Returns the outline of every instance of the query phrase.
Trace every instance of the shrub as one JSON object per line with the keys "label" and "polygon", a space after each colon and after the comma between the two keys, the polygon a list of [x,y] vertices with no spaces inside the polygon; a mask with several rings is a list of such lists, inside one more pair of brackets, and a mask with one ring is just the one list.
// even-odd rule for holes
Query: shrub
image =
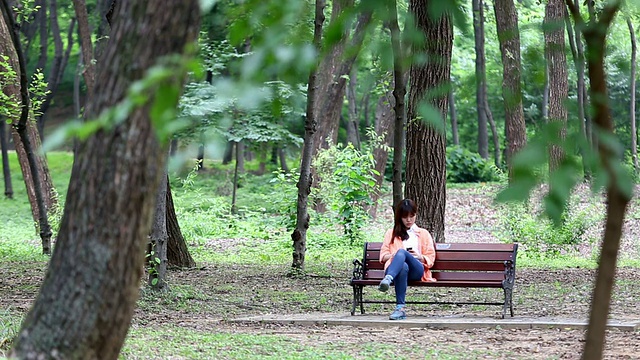
{"label": "shrub", "polygon": [[471,183],[495,181],[499,180],[498,169],[488,160],[483,158],[479,155],[459,146],[453,146],[446,149],[446,161],[447,181],[454,183]]}

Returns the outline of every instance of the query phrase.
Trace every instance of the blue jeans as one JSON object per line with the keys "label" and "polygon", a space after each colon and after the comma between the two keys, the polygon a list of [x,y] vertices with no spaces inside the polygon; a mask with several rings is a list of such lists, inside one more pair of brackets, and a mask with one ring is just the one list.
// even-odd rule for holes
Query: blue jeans
{"label": "blue jeans", "polygon": [[396,303],[398,305],[404,305],[406,294],[408,281],[416,281],[421,279],[424,274],[424,267],[422,263],[405,250],[401,248],[395,255],[391,263],[384,273],[392,276],[395,289]]}

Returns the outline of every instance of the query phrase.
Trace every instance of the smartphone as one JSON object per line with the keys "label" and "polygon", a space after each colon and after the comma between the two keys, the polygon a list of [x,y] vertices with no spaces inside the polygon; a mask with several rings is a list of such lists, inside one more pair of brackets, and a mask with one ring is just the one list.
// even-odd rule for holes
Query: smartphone
{"label": "smartphone", "polygon": [[411,251],[412,249],[412,247],[408,247],[407,246],[406,251]]}

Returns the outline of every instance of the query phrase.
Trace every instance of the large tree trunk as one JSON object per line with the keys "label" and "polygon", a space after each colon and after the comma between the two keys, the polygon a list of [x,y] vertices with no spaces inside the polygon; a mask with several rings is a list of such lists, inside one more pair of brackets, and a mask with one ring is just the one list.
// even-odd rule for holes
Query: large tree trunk
{"label": "large tree trunk", "polygon": [[[548,72],[549,96],[548,118],[550,123],[557,126],[558,134],[558,138],[561,142],[566,138],[567,114],[566,102],[568,97],[568,81],[567,62],[565,52],[564,21],[566,12],[566,5],[563,0],[548,0],[546,7],[544,23],[545,34],[545,53]],[[565,156],[561,146],[552,143],[549,149],[549,167],[550,171],[558,169]]]}
{"label": "large tree trunk", "polygon": [[[308,211],[308,199],[311,189],[312,182],[311,165],[314,147],[314,135],[317,125],[315,106],[317,86],[317,69],[313,69],[310,73],[308,83],[304,140],[303,151],[301,159],[300,176],[297,185],[298,190],[297,199],[296,226],[291,235],[293,244],[292,261],[292,271],[304,271],[306,248],[306,233],[309,226],[310,217]],[[322,39],[322,29],[325,18],[323,11],[326,5],[325,0],[316,0],[315,6],[314,25],[314,33],[313,44],[316,50],[319,51]]]}
{"label": "large tree trunk", "polygon": [[475,47],[475,64],[476,86],[476,101],[478,129],[478,152],[482,158],[487,159],[489,154],[488,147],[487,108],[485,107],[487,95],[485,54],[484,23],[484,9],[483,0],[472,0]]}
{"label": "large tree trunk", "polygon": [[513,0],[494,0],[494,8],[498,37],[500,45],[503,68],[503,77],[502,88],[505,111],[505,129],[507,146],[506,151],[506,158],[510,181],[512,178],[512,168],[511,163],[514,155],[526,145],[526,131],[523,112],[521,86],[521,67],[520,40],[517,13]]}
{"label": "large tree trunk", "polygon": [[[446,201],[446,153],[445,136],[432,124],[440,122],[443,128],[448,108],[448,91],[444,90],[450,82],[450,70],[453,39],[453,30],[450,13],[439,14],[436,19],[429,12],[430,7],[434,5],[434,1],[410,0],[410,11],[415,16],[417,28],[424,33],[426,41],[420,46],[414,45],[413,54],[425,53],[426,64],[413,64],[410,73],[407,137],[406,197],[414,200],[419,208],[417,222],[430,231],[436,242],[444,242],[444,220]],[[418,108],[423,101],[434,107],[441,116],[435,119],[419,119]]]}
{"label": "large tree trunk", "polygon": [[[598,141],[598,148],[601,164],[608,176],[607,189],[607,205],[605,226],[600,259],[592,298],[589,322],[582,358],[588,360],[602,358],[612,290],[614,285],[618,254],[626,210],[632,194],[624,192],[620,185],[620,180],[614,165],[619,160],[615,150],[609,146],[609,141]],[[614,137],[614,127],[610,112],[604,62],[606,35],[616,13],[621,5],[622,0],[609,2],[602,10],[597,21],[591,11],[589,24],[585,24],[577,7],[573,5],[573,1],[567,0],[574,19],[583,30],[586,43],[586,56],[591,87],[590,95],[592,100],[593,118],[600,131]]]}
{"label": "large tree trunk", "polygon": [[[100,130],[79,146],[73,169],[56,248],[36,301],[24,320],[10,355],[23,359],[51,358],[54,352],[59,359],[116,359],[124,342],[137,300],[145,247],[151,224],[158,185],[163,172],[166,153],[159,144],[149,116],[149,106],[142,106],[133,110],[125,120],[112,128]],[[115,105],[125,97],[130,84],[142,78],[146,69],[156,64],[160,57],[179,52],[197,37],[199,6],[196,0],[155,0],[145,1],[123,0],[119,6],[107,49],[102,60],[94,97],[90,101],[85,114],[90,118]]]}
{"label": "large tree trunk", "polygon": [[166,224],[168,237],[167,248],[167,258],[169,267],[186,268],[191,268],[197,266],[189,251],[185,240],[181,232],[175,209],[170,184],[167,176],[166,207]]}

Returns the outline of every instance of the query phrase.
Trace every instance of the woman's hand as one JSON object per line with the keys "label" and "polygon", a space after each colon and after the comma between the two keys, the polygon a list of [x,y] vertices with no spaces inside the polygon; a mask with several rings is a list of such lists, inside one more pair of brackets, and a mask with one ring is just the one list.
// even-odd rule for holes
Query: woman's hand
{"label": "woman's hand", "polygon": [[421,260],[421,255],[416,252],[413,248],[408,248],[407,250],[413,257],[418,259]]}

